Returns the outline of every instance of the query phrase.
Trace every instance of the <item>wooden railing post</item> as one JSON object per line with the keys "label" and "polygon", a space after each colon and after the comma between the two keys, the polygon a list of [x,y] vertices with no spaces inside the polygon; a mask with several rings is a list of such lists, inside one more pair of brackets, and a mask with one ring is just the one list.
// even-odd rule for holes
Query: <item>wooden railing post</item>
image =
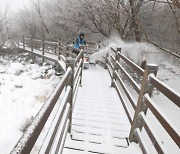
{"label": "wooden railing post", "polygon": [[24,34],[23,37],[23,48],[25,51],[25,43]]}
{"label": "wooden railing post", "polygon": [[66,49],[66,58],[69,57],[68,50],[69,52],[69,46],[67,44]]}
{"label": "wooden railing post", "polygon": [[108,66],[108,61],[109,53],[107,53],[104,58],[105,60],[104,69],[107,69],[108,68],[107,64]]}
{"label": "wooden railing post", "polygon": [[[43,35],[42,42],[42,55],[44,55],[45,47],[44,41],[44,37]],[[42,59],[44,64],[45,59],[44,61],[44,57]]]}
{"label": "wooden railing post", "polygon": [[34,63],[35,61],[35,54],[33,52],[33,39],[32,36],[30,40],[31,46],[31,53],[32,51],[31,55],[32,53],[32,59]]}
{"label": "wooden railing post", "polygon": [[83,70],[83,62],[84,54],[84,50],[82,53],[82,62],[81,67],[80,80],[80,86],[82,86],[82,78],[83,74],[82,76],[83,72],[82,74]]}
{"label": "wooden railing post", "polygon": [[65,68],[71,67],[72,71],[71,72],[70,81],[69,79],[69,84],[71,88],[70,96],[68,102],[71,106],[69,118],[70,122],[70,126],[68,131],[71,135],[72,118],[73,106],[73,101],[74,93],[73,95],[74,83],[74,65],[75,59],[73,58],[67,58],[66,61],[66,65],[67,67]]}
{"label": "wooden railing post", "polygon": [[117,70],[117,62],[119,62],[120,58],[119,54],[117,53],[120,52],[121,54],[121,48],[117,48],[116,52],[115,61],[115,62],[112,74],[113,74],[111,83],[111,87],[114,87],[115,71]]}
{"label": "wooden railing post", "polygon": [[33,51],[33,38],[31,36],[31,51]]}
{"label": "wooden railing post", "polygon": [[58,49],[58,41],[57,44],[55,46],[55,55],[57,53]]}
{"label": "wooden railing post", "polygon": [[137,140],[134,133],[136,128],[142,129],[142,124],[139,118],[139,114],[142,110],[146,115],[147,109],[147,108],[145,104],[144,102],[143,104],[143,97],[145,93],[147,93],[151,96],[152,95],[153,87],[150,83],[149,85],[148,78],[149,74],[152,73],[155,75],[156,75],[158,70],[158,66],[153,64],[149,64],[145,66],[145,71],[143,75],[142,83],[141,84],[141,88],[139,94],[137,105],[135,112],[135,114],[133,120],[129,137],[130,142],[137,142]]}
{"label": "wooden railing post", "polygon": [[44,55],[45,47],[44,40],[44,36],[42,39],[42,55]]}
{"label": "wooden railing post", "polygon": [[60,39],[58,39],[58,60],[60,60],[60,48],[61,44],[60,43]]}
{"label": "wooden railing post", "polygon": [[80,46],[79,49],[84,51],[85,50],[85,46]]}
{"label": "wooden railing post", "polygon": [[19,40],[19,36],[18,39],[18,47],[20,46],[19,42],[20,44]]}

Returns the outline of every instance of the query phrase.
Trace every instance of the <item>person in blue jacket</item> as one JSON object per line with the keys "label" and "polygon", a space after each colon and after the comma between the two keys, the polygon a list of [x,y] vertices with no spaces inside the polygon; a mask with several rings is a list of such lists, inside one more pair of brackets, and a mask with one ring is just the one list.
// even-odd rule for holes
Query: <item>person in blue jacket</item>
{"label": "person in blue jacket", "polygon": [[84,37],[84,33],[80,33],[78,37],[75,42],[74,47],[79,49],[81,47],[79,46],[86,45],[86,43]]}

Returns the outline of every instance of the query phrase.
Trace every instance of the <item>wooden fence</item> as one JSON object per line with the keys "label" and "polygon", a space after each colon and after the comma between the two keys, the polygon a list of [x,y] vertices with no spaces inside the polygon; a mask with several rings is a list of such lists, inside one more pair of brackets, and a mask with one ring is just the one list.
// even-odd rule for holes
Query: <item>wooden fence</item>
{"label": "wooden fence", "polygon": [[[118,94],[120,98],[126,113],[131,124],[131,129],[129,139],[132,142],[138,142],[144,154],[150,153],[143,137],[141,133],[143,127],[157,152],[162,154],[167,153],[166,150],[156,134],[151,123],[147,120],[146,113],[149,109],[164,129],[169,135],[174,143],[180,148],[180,132],[175,126],[171,124],[168,118],[164,116],[164,113],[157,107],[155,102],[151,98],[152,92],[154,87],[167,97],[170,100],[179,108],[180,106],[180,94],[174,91],[169,87],[156,78],[156,75],[158,70],[158,66],[150,64],[145,66],[145,70],[144,70],[133,62],[127,58],[121,53],[121,49],[119,47],[115,51],[112,47],[110,53],[107,58],[107,67],[109,72],[112,79],[112,83],[111,86],[116,88]],[[133,87],[133,88],[136,93],[138,98],[136,102],[134,97],[129,90],[129,86]],[[141,79],[141,82],[137,83],[137,82],[133,77],[134,73],[137,78]],[[126,98],[128,99],[130,103],[127,103]],[[127,83],[128,80],[128,85]]]}
{"label": "wooden fence", "polygon": [[[45,135],[50,137],[44,139],[43,143],[41,147],[42,153],[50,153],[50,151],[53,153],[62,153],[67,133],[67,132],[71,133],[71,127],[73,107],[74,107],[77,94],[78,88],[81,83],[82,78],[83,56],[83,51],[82,49],[76,57],[66,56],[65,62],[66,64],[66,71],[61,80],[47,100],[42,107],[34,119],[30,126],[20,139],[14,148],[11,152],[11,154],[19,153],[24,154],[30,153],[36,144],[36,142],[41,134],[44,130],[45,126],[49,120],[53,122],[48,125],[48,130]],[[42,41],[41,46],[44,47],[47,43],[53,46],[58,44],[54,42],[50,42]],[[24,49],[29,46],[25,38],[22,45],[23,45]],[[31,44],[32,50],[33,52],[35,45]],[[57,50],[61,53],[62,46]],[[48,118],[52,115],[54,117],[53,120]],[[33,41],[41,43],[38,39]],[[54,113],[55,108],[58,108],[56,112]],[[45,52],[43,48],[42,47],[42,52]],[[40,45],[40,43],[38,47],[39,50]],[[68,52],[66,55],[70,55]],[[31,43],[33,42],[31,38]]]}
{"label": "wooden fence", "polygon": [[44,40],[44,37],[42,40],[31,38],[25,38],[23,35],[22,42],[21,44],[19,41],[18,46],[23,46],[24,51],[27,48],[25,47],[30,47],[32,51],[36,49],[39,51],[42,51],[43,56],[46,53],[58,55],[57,54],[59,55],[59,59],[63,57],[60,56],[69,57],[67,56],[76,57],[76,54],[73,54],[73,50],[78,50],[79,52],[79,50],[72,47],[70,47],[68,46],[58,39],[57,42],[48,41]]}
{"label": "wooden fence", "polygon": [[65,72],[66,70],[62,66],[62,62],[60,64],[60,60],[63,61],[63,63],[66,63],[66,59],[69,57],[74,58],[76,58],[78,53],[80,53],[80,50],[73,47],[68,46],[62,42],[58,39],[57,42],[53,42],[44,40],[45,39],[40,40],[31,38],[27,38],[23,37],[22,39],[23,40],[18,42],[18,47],[23,49],[24,50],[29,51],[32,56],[33,61],[35,60],[35,56],[42,57],[42,59],[43,63],[45,59],[56,63],[57,67],[58,68],[62,71]]}

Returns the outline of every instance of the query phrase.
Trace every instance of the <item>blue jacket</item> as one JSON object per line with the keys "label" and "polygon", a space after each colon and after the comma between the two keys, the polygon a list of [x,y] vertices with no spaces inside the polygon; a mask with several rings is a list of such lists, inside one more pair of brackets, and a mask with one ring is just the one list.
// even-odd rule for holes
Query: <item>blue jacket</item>
{"label": "blue jacket", "polygon": [[78,48],[82,45],[86,45],[86,43],[84,39],[85,38],[81,39],[79,36],[76,40],[75,44],[74,45],[75,48]]}

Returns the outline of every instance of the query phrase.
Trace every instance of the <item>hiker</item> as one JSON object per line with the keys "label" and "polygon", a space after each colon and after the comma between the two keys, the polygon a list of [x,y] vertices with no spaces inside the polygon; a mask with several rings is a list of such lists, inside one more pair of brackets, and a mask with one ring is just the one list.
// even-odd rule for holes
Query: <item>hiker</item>
{"label": "hiker", "polygon": [[81,45],[82,46],[87,44],[86,43],[84,37],[84,33],[80,33],[78,37],[75,42],[74,47],[79,49]]}

